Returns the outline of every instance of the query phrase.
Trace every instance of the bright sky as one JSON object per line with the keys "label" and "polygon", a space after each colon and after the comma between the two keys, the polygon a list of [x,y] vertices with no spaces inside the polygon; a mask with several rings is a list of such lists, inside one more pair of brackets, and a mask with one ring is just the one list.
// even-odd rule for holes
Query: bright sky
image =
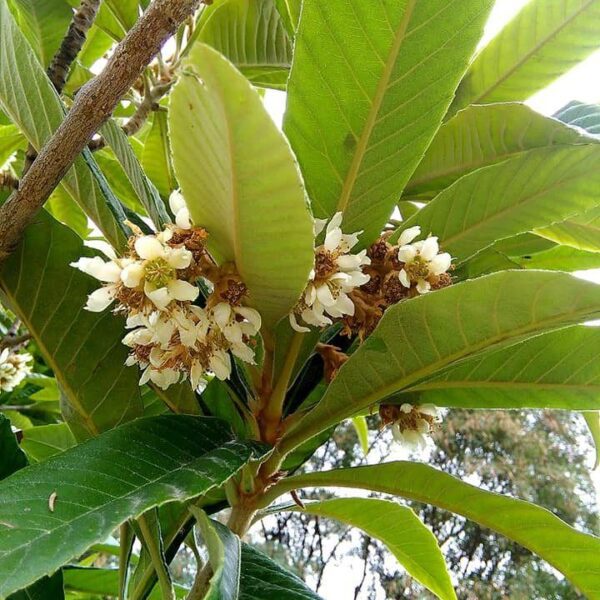
{"label": "bright sky", "polygon": [[[571,100],[577,100],[588,103],[600,103],[600,49],[583,62],[527,101],[527,104],[542,114],[551,115]],[[340,547],[340,555],[344,556],[343,563],[337,562],[327,567],[320,593],[326,600],[335,600],[354,597],[354,590],[362,576],[362,561],[347,554],[359,542],[357,536]],[[530,0],[497,0],[486,28],[482,44],[486,43]],[[285,93],[269,90],[265,96],[265,104],[276,123],[281,124],[285,105]],[[600,471],[596,471],[594,479],[597,489],[600,495]],[[588,277],[600,282],[600,270],[594,274],[588,273]],[[392,458],[406,458],[400,450],[398,455]],[[593,456],[590,456],[590,466],[594,461]],[[325,548],[326,556],[329,548]]]}

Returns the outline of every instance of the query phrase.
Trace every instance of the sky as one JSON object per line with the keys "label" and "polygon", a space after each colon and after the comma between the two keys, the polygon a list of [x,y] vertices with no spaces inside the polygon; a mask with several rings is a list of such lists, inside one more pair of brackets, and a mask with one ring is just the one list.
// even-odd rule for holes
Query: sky
{"label": "sky", "polygon": [[[549,116],[572,100],[577,100],[588,103],[600,103],[600,49],[587,59],[525,102],[535,110]],[[335,563],[326,569],[323,584],[320,592],[325,599],[334,600],[353,597],[355,588],[362,575],[362,561],[355,557],[345,556],[343,564]],[[491,40],[529,0],[497,0],[486,26],[481,46]],[[285,106],[285,93],[269,89],[264,98],[265,104],[276,123],[281,124]],[[579,275],[600,282],[600,270]],[[596,470],[593,478],[600,497],[600,471]],[[356,544],[356,538],[346,544],[345,548],[340,548],[342,556]],[[590,466],[594,463],[593,448],[590,446]],[[394,459],[406,457],[400,449]]]}

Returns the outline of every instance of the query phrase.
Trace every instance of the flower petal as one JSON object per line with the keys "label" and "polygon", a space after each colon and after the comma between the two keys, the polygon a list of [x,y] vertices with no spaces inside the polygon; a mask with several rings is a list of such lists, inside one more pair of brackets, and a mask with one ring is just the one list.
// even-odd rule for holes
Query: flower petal
{"label": "flower petal", "polygon": [[172,267],[176,269],[185,269],[189,267],[191,263],[192,257],[192,253],[188,250],[184,248],[177,248],[173,249],[169,249],[166,253],[166,259],[168,264]]}
{"label": "flower petal", "polygon": [[133,288],[138,287],[141,283],[144,276],[144,268],[142,264],[138,262],[134,262],[123,269],[120,276],[122,281],[125,286],[129,288]]}
{"label": "flower petal", "polygon": [[85,307],[85,309],[91,312],[103,312],[114,300],[114,295],[115,291],[114,286],[107,286],[97,289],[89,295]]}
{"label": "flower petal", "polygon": [[151,235],[139,236],[134,244],[135,250],[140,257],[141,258],[147,260],[152,260],[164,256],[165,252],[165,248],[155,236]]}
{"label": "flower petal", "polygon": [[310,329],[307,327],[299,325],[296,316],[293,312],[289,314],[289,319],[290,325],[292,329],[298,332],[305,333],[310,332]]}
{"label": "flower petal", "polygon": [[419,294],[424,294],[429,292],[431,288],[431,284],[426,280],[422,279],[419,279],[417,283],[417,284],[416,288]]}
{"label": "flower petal", "polygon": [[398,242],[398,246],[404,246],[409,244],[417,237],[421,234],[421,228],[418,226],[414,226],[403,231],[400,235]]}
{"label": "flower petal", "polygon": [[401,283],[404,287],[409,288],[411,287],[411,283],[407,273],[403,268],[399,273],[399,279]]}
{"label": "flower petal", "polygon": [[334,305],[335,300],[328,285],[323,284],[316,288],[317,299],[326,307]]}
{"label": "flower petal", "polygon": [[429,264],[429,268],[430,272],[434,275],[439,275],[446,272],[450,268],[452,259],[450,253],[441,253],[436,256],[431,260]]}
{"label": "flower petal", "polygon": [[398,251],[398,260],[404,263],[408,263],[412,262],[415,258],[417,254],[417,248],[413,245],[407,245],[405,246],[401,246]]}
{"label": "flower petal", "polygon": [[190,283],[182,280],[174,280],[168,283],[168,292],[173,298],[179,301],[193,301],[199,296],[199,288],[198,288]]}
{"label": "flower petal", "polygon": [[172,299],[166,287],[159,288],[153,291],[147,284],[144,291],[146,295],[160,311],[165,310],[170,303]]}
{"label": "flower petal", "polygon": [[420,251],[420,254],[425,261],[430,261],[437,255],[439,251],[438,238],[434,236],[429,236],[424,242]]}

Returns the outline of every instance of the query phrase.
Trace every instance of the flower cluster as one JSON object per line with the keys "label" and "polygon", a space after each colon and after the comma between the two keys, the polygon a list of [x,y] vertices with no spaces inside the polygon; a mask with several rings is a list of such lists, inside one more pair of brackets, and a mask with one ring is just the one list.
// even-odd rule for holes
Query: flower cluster
{"label": "flower cluster", "polygon": [[[116,303],[114,311],[126,316],[126,327],[131,330],[122,341],[131,349],[126,365],[137,364],[143,371],[139,385],[150,381],[162,389],[188,378],[194,389],[204,389],[209,371],[222,380],[231,375],[230,352],[243,361],[254,363],[253,337],[259,332],[261,320],[258,312],[241,304],[248,290],[233,269],[217,268],[205,248],[206,230],[193,226],[184,199],[177,192],[170,197],[170,206],[175,216],[175,224],[156,234],[144,235],[137,228],[129,242],[129,250],[124,257],[109,256],[108,262],[98,257],[79,259],[73,266],[101,281],[104,285],[89,296],[86,308],[97,313]],[[213,290],[203,307],[194,304],[200,293],[197,282],[201,277]]]}
{"label": "flower cluster", "polygon": [[431,433],[435,430],[438,423],[442,420],[441,413],[437,407],[432,404],[415,405],[405,403],[400,405],[381,405],[379,411],[383,426],[391,425],[393,438],[402,445],[412,450],[421,449],[426,446],[426,435]]}
{"label": "flower cluster", "polygon": [[24,378],[31,373],[31,366],[32,356],[27,353],[23,353],[11,352],[9,348],[5,348],[0,354],[0,392],[10,392],[23,381]]}
{"label": "flower cluster", "polygon": [[384,235],[371,246],[366,253],[371,263],[363,269],[369,277],[369,281],[351,293],[350,297],[355,307],[354,315],[344,317],[344,333],[348,335],[357,334],[363,339],[372,332],[388,307],[400,301],[450,285],[452,281],[448,272],[451,268],[451,255],[440,251],[437,237],[430,236],[420,241],[413,241],[422,234],[420,228],[416,226],[403,231],[398,240],[398,244],[392,245]]}
{"label": "flower cluster", "polygon": [[289,317],[292,328],[300,332],[306,332],[310,329],[298,322],[302,321],[308,325],[322,327],[332,324],[332,319],[354,314],[354,305],[349,295],[354,289],[368,282],[369,276],[362,271],[362,267],[371,264],[366,249],[354,255],[350,251],[357,244],[360,233],[344,234],[341,229],[342,213],[337,212],[327,225],[327,220],[315,220],[315,238],[326,226],[324,243],[315,248],[315,264],[310,276],[310,280],[300,300]]}

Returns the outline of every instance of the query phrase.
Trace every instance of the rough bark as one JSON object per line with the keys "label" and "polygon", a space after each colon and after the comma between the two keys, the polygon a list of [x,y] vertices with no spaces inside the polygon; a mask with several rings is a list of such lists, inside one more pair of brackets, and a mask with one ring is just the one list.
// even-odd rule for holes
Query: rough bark
{"label": "rough bark", "polygon": [[102,72],[95,78],[82,87],[65,119],[53,135],[42,148],[27,174],[22,180],[19,188],[0,209],[0,261],[4,259],[16,246],[25,228],[30,222],[91,138],[111,114],[117,104],[133,84],[144,68],[158,52],[166,40],[175,33],[179,25],[199,6],[199,0],[154,0],[146,11],[118,46]]}

